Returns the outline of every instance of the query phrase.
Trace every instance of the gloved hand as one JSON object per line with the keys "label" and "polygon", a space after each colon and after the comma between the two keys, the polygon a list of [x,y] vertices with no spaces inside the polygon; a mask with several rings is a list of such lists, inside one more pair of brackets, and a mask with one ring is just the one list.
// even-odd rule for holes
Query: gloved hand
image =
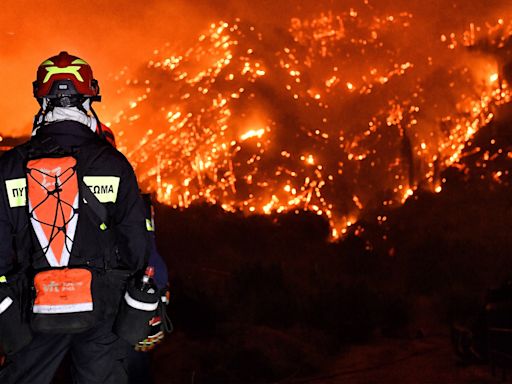
{"label": "gloved hand", "polygon": [[160,316],[155,316],[150,320],[151,330],[150,334],[147,338],[140,342],[135,345],[135,350],[139,352],[147,352],[155,348],[164,338],[165,334],[162,328],[162,324]]}
{"label": "gloved hand", "polygon": [[173,329],[172,324],[168,316],[166,311],[170,295],[168,290],[166,290],[161,294],[160,303],[158,309],[158,315],[152,318],[149,323],[151,327],[150,334],[147,338],[135,345],[135,350],[139,352],[146,352],[150,351],[160,344],[164,338],[166,333],[170,333]]}

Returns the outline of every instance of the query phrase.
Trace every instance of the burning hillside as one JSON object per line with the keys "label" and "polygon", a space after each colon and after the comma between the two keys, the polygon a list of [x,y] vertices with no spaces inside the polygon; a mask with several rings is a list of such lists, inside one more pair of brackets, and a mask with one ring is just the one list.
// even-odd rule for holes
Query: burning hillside
{"label": "burning hillside", "polygon": [[111,123],[119,138],[121,148],[133,163],[145,188],[156,191],[159,201],[184,208],[197,199],[219,204],[225,209],[259,213],[310,210],[327,217],[331,224],[334,237],[346,231],[364,209],[401,203],[419,187],[438,192],[442,189],[441,170],[459,161],[466,145],[476,131],[493,119],[494,106],[510,101],[508,83],[501,75],[504,63],[491,48],[497,50],[509,41],[512,26],[501,19],[484,26],[471,25],[463,35],[442,35],[419,43],[413,13],[384,14],[367,4],[340,13],[328,12],[303,18],[293,17],[285,29],[264,30],[239,20],[215,23],[186,51],[177,54],[168,46],[156,51],[145,67],[129,75],[123,71],[116,80],[123,83],[118,92],[131,98],[128,108],[119,112]]}

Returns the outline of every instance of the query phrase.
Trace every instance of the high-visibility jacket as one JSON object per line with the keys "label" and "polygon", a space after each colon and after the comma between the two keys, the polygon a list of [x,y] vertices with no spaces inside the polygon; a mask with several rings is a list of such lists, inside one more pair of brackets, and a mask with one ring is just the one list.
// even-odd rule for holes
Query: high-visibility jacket
{"label": "high-visibility jacket", "polygon": [[[43,137],[49,136],[63,149],[78,154],[78,163],[95,154],[99,154],[83,173],[78,175],[107,209],[110,220],[109,229],[113,235],[113,243],[105,244],[98,240],[98,227],[91,218],[95,214],[86,211],[91,209],[89,205],[80,203],[78,218],[75,229],[72,249],[69,255],[69,266],[86,265],[99,268],[103,265],[107,256],[112,267],[135,271],[141,269],[147,263],[148,237],[146,228],[144,204],[140,196],[136,178],[133,169],[125,157],[113,147],[100,138],[86,126],[74,121],[62,121],[43,126],[37,134]],[[31,258],[32,268],[41,269],[52,266],[51,261],[37,254],[35,245],[37,237],[31,225],[26,193],[27,189],[26,162],[20,149],[15,147],[0,158],[0,276],[15,271],[27,257]]]}

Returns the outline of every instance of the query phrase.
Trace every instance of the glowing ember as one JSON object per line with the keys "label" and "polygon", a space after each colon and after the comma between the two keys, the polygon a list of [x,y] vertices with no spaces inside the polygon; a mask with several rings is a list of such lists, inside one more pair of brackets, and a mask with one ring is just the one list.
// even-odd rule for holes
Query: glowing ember
{"label": "glowing ember", "polygon": [[[460,52],[475,48],[479,39],[488,39],[492,46],[500,43],[486,34],[510,37],[512,29],[502,21],[486,30],[471,24],[470,31],[459,38],[454,34],[441,36],[437,42],[438,64],[418,47],[417,41],[406,40],[415,17],[410,13],[380,14],[367,4],[340,14],[329,12],[313,17],[292,19],[288,28],[277,41],[266,37],[266,33],[240,21],[214,23],[187,52],[156,51],[154,58],[125,84],[124,89],[137,94],[112,122],[121,146],[135,166],[140,180],[146,189],[155,191],[160,202],[183,208],[199,199],[220,204],[224,209],[266,214],[310,209],[331,222],[333,238],[345,233],[364,209],[402,203],[419,188],[442,192],[441,171],[459,160],[472,134],[493,119],[493,107],[511,101],[507,83],[500,78],[498,65],[492,58],[480,59],[479,67],[458,61]],[[385,216],[380,216],[379,222],[387,221]],[[140,138],[134,132],[145,132]]]}
{"label": "glowing ember", "polygon": [[247,139],[255,137],[260,138],[262,137],[265,131],[264,129],[260,129],[256,130],[250,130],[240,136],[240,140],[243,141],[247,140]]}

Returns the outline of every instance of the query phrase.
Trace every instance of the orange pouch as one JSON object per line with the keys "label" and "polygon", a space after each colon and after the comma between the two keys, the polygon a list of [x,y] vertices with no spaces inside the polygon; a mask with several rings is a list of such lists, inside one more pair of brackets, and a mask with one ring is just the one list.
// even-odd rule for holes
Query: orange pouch
{"label": "orange pouch", "polygon": [[35,297],[33,306],[32,327],[35,332],[56,333],[75,333],[84,331],[95,325],[97,310],[94,305],[93,296],[93,274],[90,270],[82,268],[65,268],[61,269],[51,269],[37,273],[34,278]]}

